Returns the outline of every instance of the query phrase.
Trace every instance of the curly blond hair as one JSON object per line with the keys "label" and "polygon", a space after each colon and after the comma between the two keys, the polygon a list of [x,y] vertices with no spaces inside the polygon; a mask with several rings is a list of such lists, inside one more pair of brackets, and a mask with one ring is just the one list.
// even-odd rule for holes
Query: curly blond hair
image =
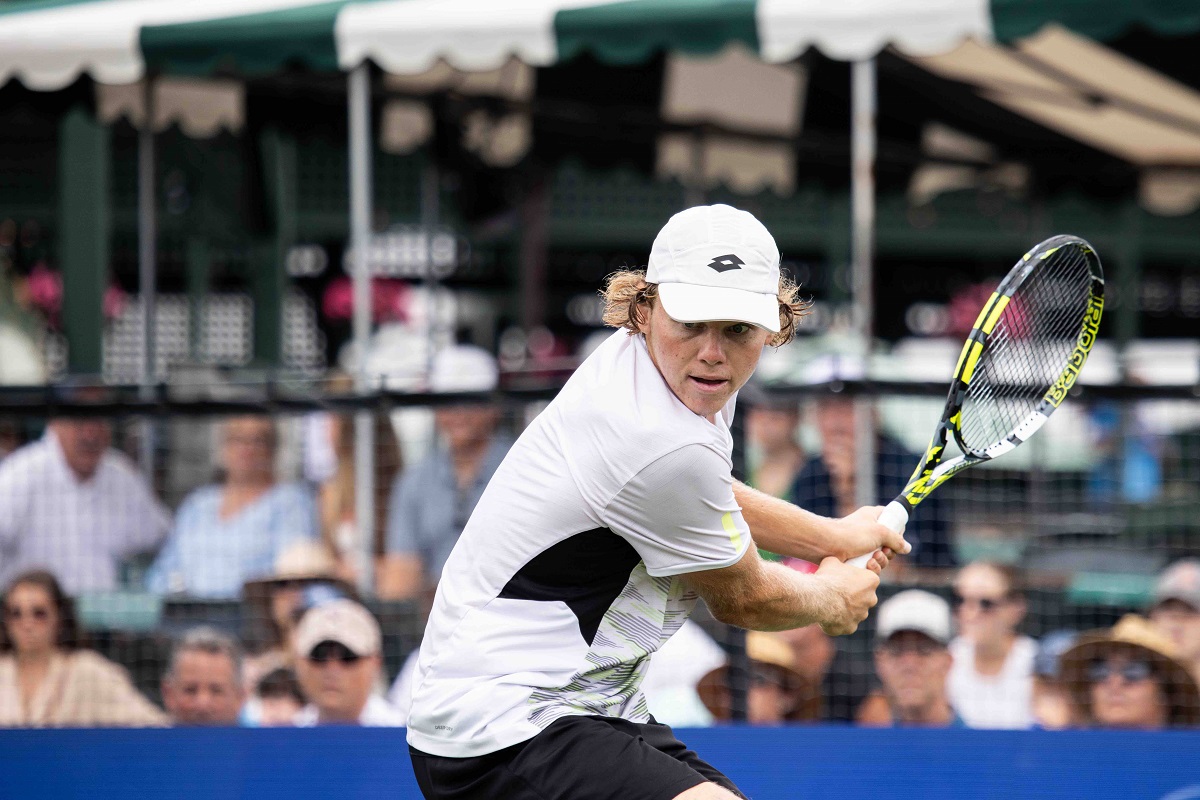
{"label": "curly blond hair", "polygon": [[[631,335],[640,332],[658,294],[658,285],[646,282],[644,270],[624,269],[611,274],[606,278],[605,287],[600,293],[605,301],[603,320],[606,325],[617,328],[625,328]],[[769,344],[778,347],[788,343],[795,337],[800,320],[811,311],[812,301],[799,298],[799,287],[786,276],[781,274],[777,296],[779,307],[780,331],[774,334]]]}

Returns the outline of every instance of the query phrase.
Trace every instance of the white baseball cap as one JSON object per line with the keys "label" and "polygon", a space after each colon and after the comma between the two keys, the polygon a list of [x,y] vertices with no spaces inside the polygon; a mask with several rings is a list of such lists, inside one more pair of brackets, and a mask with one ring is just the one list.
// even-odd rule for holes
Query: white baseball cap
{"label": "white baseball cap", "polygon": [[693,207],[673,215],[655,238],[649,259],[646,280],[659,286],[659,297],[667,314],[679,322],[733,320],[748,323],[772,332],[780,331],[778,297],[780,254],[774,239],[763,224],[748,212],[719,204]]}
{"label": "white baseball cap", "polygon": [[906,590],[897,594],[880,605],[877,616],[876,639],[881,642],[902,631],[917,631],[944,645],[949,643],[952,635],[952,623],[950,605],[942,598],[924,590]]}
{"label": "white baseball cap", "polygon": [[496,358],[489,352],[480,347],[472,345],[458,344],[440,350],[434,356],[429,380],[431,391],[441,393],[484,391],[491,391],[497,388],[499,380],[499,368]]}
{"label": "white baseball cap", "polygon": [[378,654],[381,649],[381,631],[378,623],[368,610],[360,604],[348,599],[334,599],[313,607],[304,614],[295,632],[295,644],[297,655],[306,659],[316,646],[325,641],[333,641],[341,644],[360,657]]}

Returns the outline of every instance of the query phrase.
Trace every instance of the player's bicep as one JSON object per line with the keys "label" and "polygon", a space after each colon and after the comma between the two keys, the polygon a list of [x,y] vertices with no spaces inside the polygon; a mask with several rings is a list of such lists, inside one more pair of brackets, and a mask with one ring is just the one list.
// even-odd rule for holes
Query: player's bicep
{"label": "player's bicep", "polygon": [[743,608],[753,597],[762,579],[763,563],[755,547],[749,547],[737,562],[729,566],[686,573],[680,577],[685,586],[698,594],[708,606],[715,618],[729,624],[740,624]]}
{"label": "player's bicep", "polygon": [[602,516],[608,527],[628,541],[642,557],[650,574],[656,576],[672,575],[731,566],[739,560],[750,545],[750,533],[734,497],[728,461],[712,449],[701,445],[689,445],[657,459],[631,478],[604,509]]}

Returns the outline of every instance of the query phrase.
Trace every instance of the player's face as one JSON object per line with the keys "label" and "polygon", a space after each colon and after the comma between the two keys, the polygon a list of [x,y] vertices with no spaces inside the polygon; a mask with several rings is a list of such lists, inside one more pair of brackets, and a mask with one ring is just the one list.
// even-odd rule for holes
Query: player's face
{"label": "player's face", "polygon": [[1150,619],[1174,640],[1180,659],[1200,666],[1200,611],[1179,600],[1168,600],[1155,607],[1150,614]]}
{"label": "player's face", "polygon": [[178,725],[236,725],[243,700],[242,691],[235,676],[233,664],[226,655],[192,651],[181,655],[175,666],[173,674],[163,682],[163,704]]}
{"label": "player's face", "polygon": [[642,327],[651,359],[677,398],[692,412],[712,421],[736,391],[742,387],[753,373],[764,348],[772,336],[768,331],[738,321],[719,321],[684,323],[672,319],[658,302],[654,302],[648,322]]}
{"label": "player's face", "polygon": [[1116,652],[1092,665],[1090,690],[1093,716],[1099,727],[1114,728],[1164,728],[1168,719],[1166,700],[1152,667],[1144,661],[1125,653]]}

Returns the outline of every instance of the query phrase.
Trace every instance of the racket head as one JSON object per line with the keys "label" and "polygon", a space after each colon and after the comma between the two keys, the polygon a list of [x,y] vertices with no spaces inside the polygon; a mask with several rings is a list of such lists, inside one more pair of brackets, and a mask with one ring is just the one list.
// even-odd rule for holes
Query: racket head
{"label": "racket head", "polygon": [[1049,238],[1026,253],[1006,276],[982,310],[960,354],[947,404],[947,427],[965,456],[976,460],[993,458],[1016,447],[1040,428],[1061,403],[1077,379],[1096,340],[1104,303],[1104,280],[1101,262],[1094,248],[1080,237],[1065,235]]}

